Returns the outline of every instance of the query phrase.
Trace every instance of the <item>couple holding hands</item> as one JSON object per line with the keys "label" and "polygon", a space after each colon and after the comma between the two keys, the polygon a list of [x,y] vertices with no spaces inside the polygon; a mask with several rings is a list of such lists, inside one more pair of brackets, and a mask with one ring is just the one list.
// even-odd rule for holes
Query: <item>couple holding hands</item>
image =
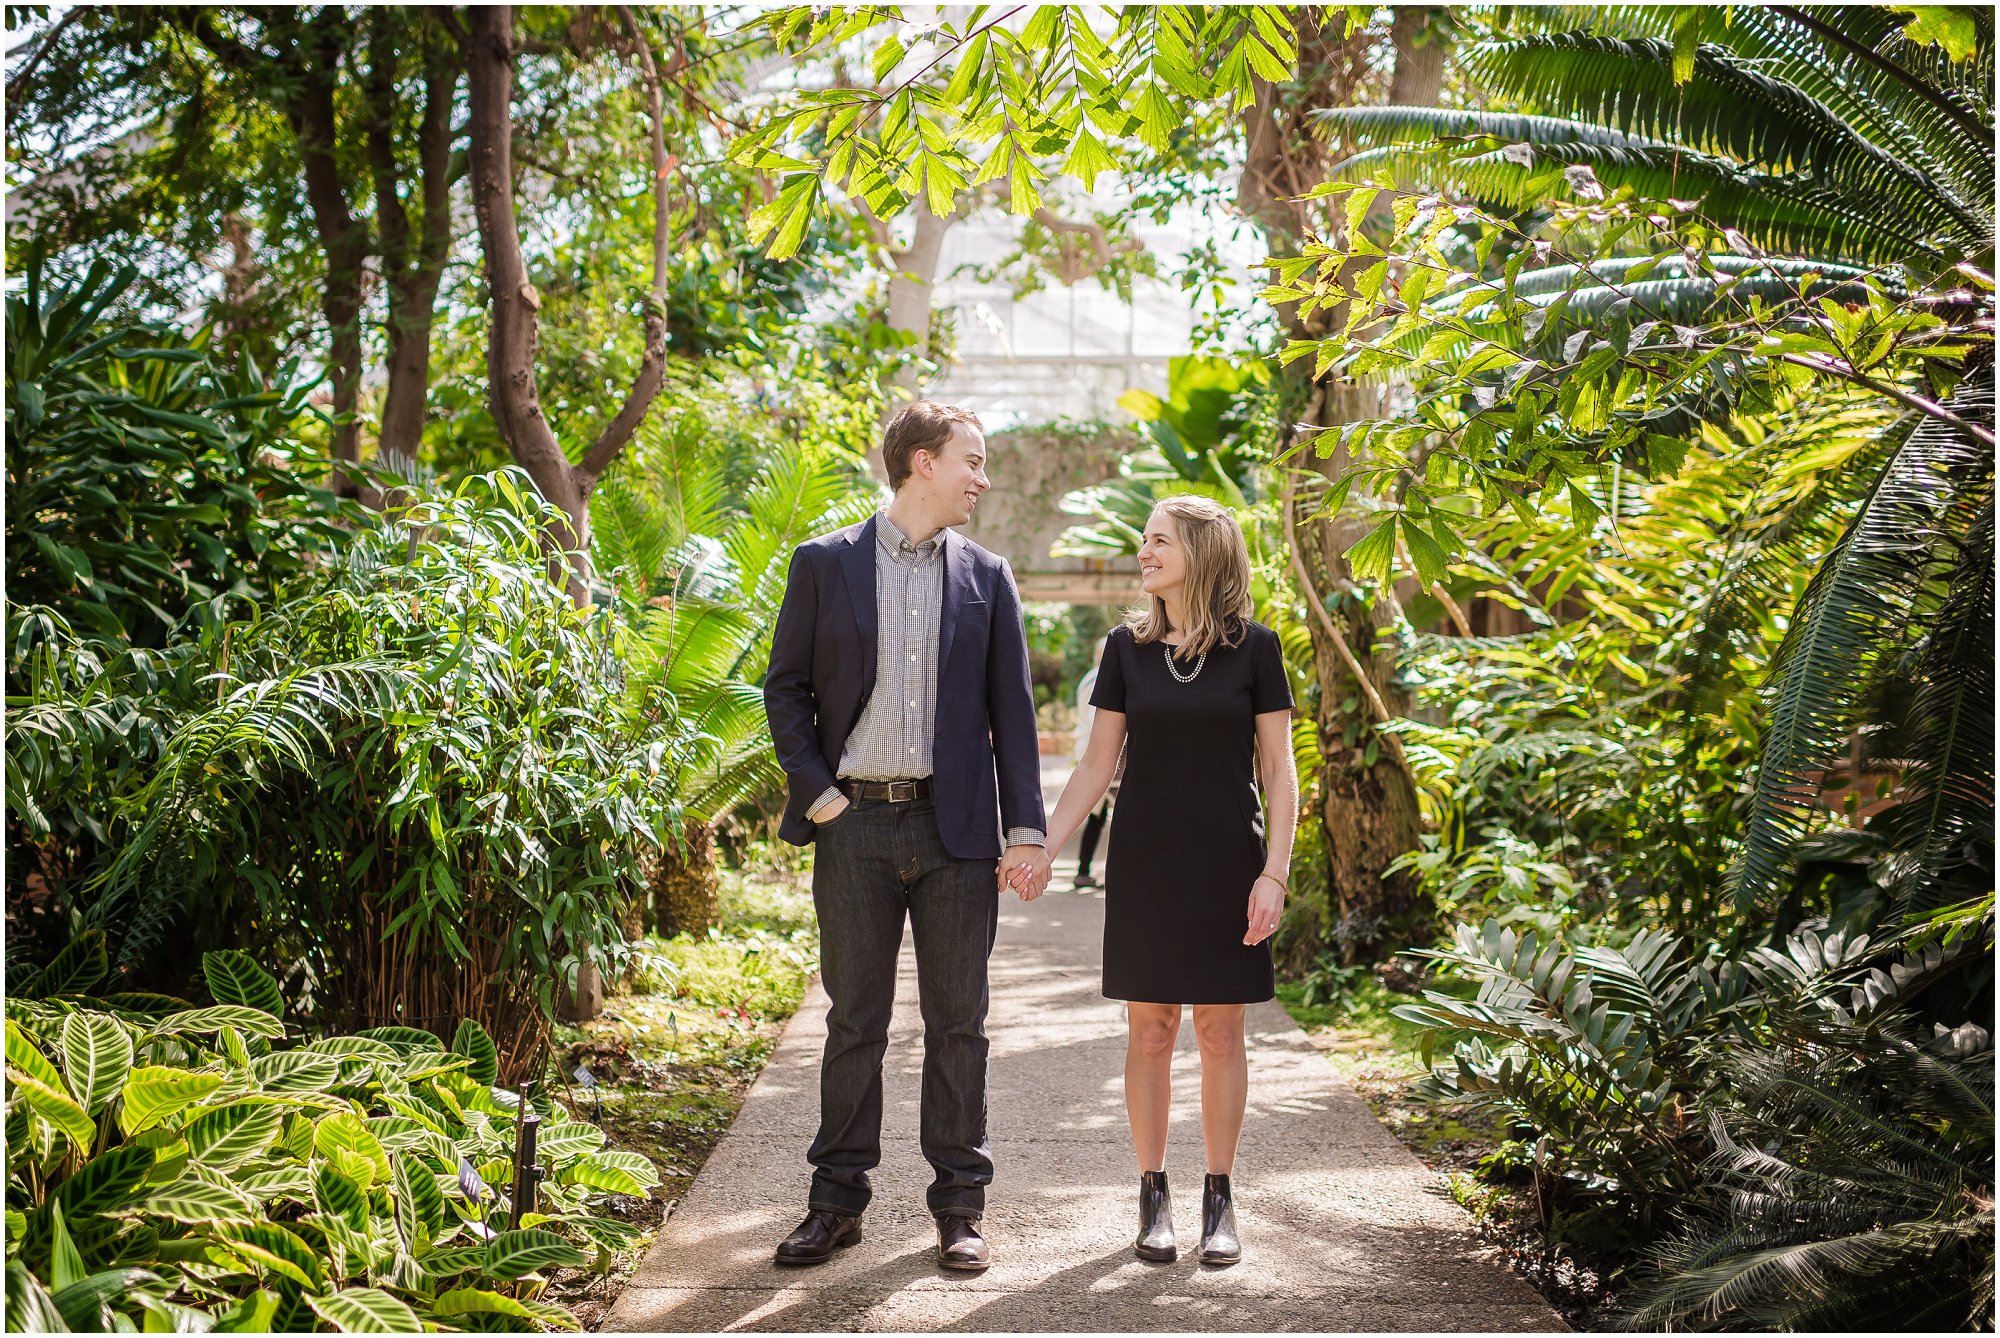
{"label": "couple holding hands", "polygon": [[1276,634],[1253,621],[1244,537],[1228,510],[1199,496],[1165,498],[1148,519],[1140,554],[1145,607],[1108,636],[1093,695],[1094,718],[1083,759],[1046,819],[1021,602],[1007,563],[958,534],[989,486],[984,435],[970,411],[920,400],[888,423],[881,448],[894,499],[868,521],[804,543],[793,556],[764,691],[775,748],[791,789],[781,835],[816,848],[813,888],[829,1011],[807,1217],[776,1249],[779,1264],[818,1264],[857,1240],[881,1153],[882,1075],[904,920],[912,927],[925,1035],[920,1144],[936,1175],[927,1193],[943,1268],[979,1271],[992,1259],[979,1227],[994,1166],[987,1132],[988,964],[1004,888],[1031,902],[1047,888],[1053,858],[1098,804],[1127,755],[1107,856],[1103,994],[1127,1004],[1126,1102],[1140,1175],[1138,1256],[1162,1262],[1178,1256],[1165,1169],[1172,1052],[1188,1004],[1201,1058],[1205,1176],[1198,1257],[1206,1264],[1240,1259],[1229,1184],[1247,1096],[1244,1006],[1275,994],[1269,939],[1281,915],[1298,801],[1290,738],[1291,698]]}

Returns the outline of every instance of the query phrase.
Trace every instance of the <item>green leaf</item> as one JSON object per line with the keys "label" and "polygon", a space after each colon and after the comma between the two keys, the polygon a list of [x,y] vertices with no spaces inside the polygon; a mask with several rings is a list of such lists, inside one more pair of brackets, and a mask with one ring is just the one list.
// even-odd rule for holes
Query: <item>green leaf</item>
{"label": "green leaf", "polygon": [[430,1032],[415,1028],[399,1026],[389,1026],[369,1029],[355,1034],[360,1038],[378,1040],[405,1050],[423,1051],[428,1050],[442,1050],[446,1048],[442,1040]]}
{"label": "green leaf", "polygon": [[1918,45],[1938,44],[1953,61],[1967,61],[1977,53],[1978,29],[1973,17],[1960,6],[1889,6],[1893,11],[1913,16],[1903,29],[1904,37]]}
{"label": "green leaf", "polygon": [[251,1071],[258,1084],[267,1091],[278,1093],[307,1093],[323,1091],[339,1081],[340,1059],[336,1056],[294,1050],[256,1057],[251,1063]]}
{"label": "green leaf", "polygon": [[315,1199],[322,1212],[341,1219],[357,1231],[365,1231],[370,1216],[368,1201],[360,1186],[351,1178],[328,1162],[318,1162],[312,1172]]}
{"label": "green leaf", "polygon": [[62,1040],[68,1086],[81,1106],[93,1116],[118,1093],[132,1068],[133,1041],[123,1026],[107,1015],[96,1013],[73,1013],[64,1019]]}
{"label": "green leaf", "polygon": [[185,1223],[244,1222],[254,1220],[259,1216],[258,1206],[233,1190],[204,1179],[189,1177],[177,1181],[156,1191],[145,1199],[143,1207],[147,1213]]}
{"label": "green leaf", "polygon": [[416,1317],[416,1312],[389,1294],[371,1286],[351,1286],[346,1290],[327,1296],[308,1296],[306,1302],[318,1316],[345,1334],[422,1334],[425,1324]]}
{"label": "green leaf", "polygon": [[441,1318],[473,1314],[497,1314],[529,1319],[534,1318],[533,1313],[519,1301],[498,1293],[477,1288],[466,1287],[451,1290],[439,1296],[429,1308],[431,1314]]}
{"label": "green leaf", "polygon": [[106,1330],[107,1308],[112,1301],[124,1298],[135,1289],[158,1280],[158,1275],[148,1270],[137,1268],[116,1268],[99,1272],[57,1288],[50,1299],[68,1323],[72,1331]]}
{"label": "green leaf", "polygon": [[220,1333],[269,1333],[274,1331],[274,1321],[281,1298],[272,1291],[260,1289],[217,1316],[211,1332]]}
{"label": "green leaf", "polygon": [[442,1191],[427,1164],[410,1152],[393,1158],[392,1178],[398,1229],[406,1242],[414,1241],[420,1230],[426,1230],[434,1237],[441,1232],[447,1219],[447,1210]]}
{"label": "green leaf", "polygon": [[74,1244],[59,1203],[53,1203],[50,1207],[52,1239],[49,1279],[55,1290],[59,1291],[84,1279],[87,1275],[83,1261]]}
{"label": "green leaf", "polygon": [[92,927],[77,936],[48,964],[21,993],[21,997],[46,997],[65,994],[84,994],[104,980],[110,972],[103,931]]}
{"label": "green leaf", "polygon": [[1389,577],[1395,550],[1394,538],[1397,518],[1394,514],[1388,516],[1347,551],[1346,558],[1356,578],[1369,581],[1380,581]]}
{"label": "green leaf", "polygon": [[1401,530],[1421,582],[1427,587],[1444,579],[1449,558],[1432,536],[1406,514],[1400,518]]}
{"label": "green leaf", "polygon": [[9,1333],[52,1333],[69,1332],[68,1327],[47,1291],[18,1258],[11,1258],[7,1260],[6,1329]]}
{"label": "green leaf", "polygon": [[262,1273],[275,1273],[315,1292],[324,1288],[325,1280],[321,1263],[310,1247],[296,1235],[274,1222],[224,1223],[213,1229],[215,1238]]}
{"label": "green leaf", "polygon": [[567,1183],[583,1184],[610,1192],[639,1195],[658,1183],[658,1172],[643,1155],[625,1151],[603,1151],[586,1156],[562,1171],[562,1179]]}
{"label": "green leaf", "polygon": [[468,1059],[467,1075],[483,1086],[491,1086],[499,1081],[497,1050],[491,1038],[475,1019],[465,1018],[459,1023],[450,1052]]}
{"label": "green leaf", "polygon": [[7,1070],[12,1096],[24,1102],[37,1114],[51,1123],[81,1152],[88,1154],[96,1140],[96,1127],[94,1121],[67,1093],[20,1072],[10,1065]]}
{"label": "green leaf", "polygon": [[154,1024],[147,1038],[190,1033],[215,1033],[226,1027],[232,1027],[250,1034],[271,1038],[283,1037],[284,1031],[282,1022],[260,1010],[234,1005],[193,1009],[171,1014]]}
{"label": "green leaf", "polygon": [[606,1137],[603,1131],[588,1123],[573,1121],[566,1121],[545,1126],[539,1133],[537,1145],[540,1156],[552,1163],[557,1163],[595,1151],[605,1143]]}
{"label": "green leaf", "polygon": [[155,1125],[184,1108],[205,1098],[223,1085],[225,1079],[220,1075],[199,1073],[163,1066],[140,1066],[132,1070],[124,1087],[118,1116],[120,1127],[129,1137]]}
{"label": "green leaf", "polygon": [[549,1231],[536,1229],[524,1229],[501,1233],[487,1244],[485,1256],[485,1271],[496,1277],[512,1279],[549,1267],[580,1267],[588,1262],[587,1257],[571,1243]]}
{"label": "green leaf", "polygon": [[155,1162],[155,1151],[151,1148],[127,1144],[100,1154],[59,1184],[54,1191],[54,1199],[62,1205],[66,1218],[71,1221],[117,1211],[129,1203]]}
{"label": "green leaf", "polygon": [[224,1171],[233,1169],[262,1152],[277,1136],[284,1114],[279,1108],[265,1103],[238,1102],[206,1110],[189,1122],[186,1128],[191,1160]]}
{"label": "green leaf", "polygon": [[350,1111],[343,1111],[320,1120],[314,1130],[313,1146],[318,1155],[340,1162],[338,1154],[344,1152],[352,1155],[370,1168],[370,1176],[363,1188],[390,1180],[391,1170],[389,1159],[379,1141],[361,1118]]}
{"label": "green leaf", "polygon": [[244,952],[234,950],[209,951],[203,955],[203,973],[211,995],[218,1004],[253,1009],[281,1019],[284,1011],[283,996],[276,981]]}
{"label": "green leaf", "polygon": [[5,1064],[53,1088],[62,1088],[64,1084],[54,1065],[49,1061],[34,1041],[11,1017],[5,1020]]}

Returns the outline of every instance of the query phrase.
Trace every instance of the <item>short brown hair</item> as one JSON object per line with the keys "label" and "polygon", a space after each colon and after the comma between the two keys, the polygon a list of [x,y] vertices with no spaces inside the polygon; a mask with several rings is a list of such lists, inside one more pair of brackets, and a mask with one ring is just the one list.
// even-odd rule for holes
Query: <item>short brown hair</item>
{"label": "short brown hair", "polygon": [[906,405],[893,416],[885,427],[882,448],[884,466],[892,489],[899,489],[913,472],[913,455],[919,450],[939,454],[949,439],[954,424],[964,424],[983,432],[983,428],[977,416],[967,409],[936,402],[919,400]]}

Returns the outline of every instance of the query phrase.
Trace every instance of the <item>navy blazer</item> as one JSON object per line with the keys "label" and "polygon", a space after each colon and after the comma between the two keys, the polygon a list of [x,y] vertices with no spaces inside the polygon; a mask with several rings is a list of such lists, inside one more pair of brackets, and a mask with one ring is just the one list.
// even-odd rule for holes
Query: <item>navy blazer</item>
{"label": "navy blazer", "polygon": [[[1002,833],[1013,826],[1046,829],[1036,726],[1020,597],[1007,562],[949,529],[942,532],[945,569],[940,611],[938,680],[933,751],[933,792],[940,835],[948,852],[962,859],[997,859],[1002,853]],[[789,780],[789,796],[779,833],[795,845],[809,844],[816,830],[804,812],[835,783],[840,757],[876,683],[877,631],[875,518],[809,541],[795,549],[774,637],[763,694],[777,757]]]}

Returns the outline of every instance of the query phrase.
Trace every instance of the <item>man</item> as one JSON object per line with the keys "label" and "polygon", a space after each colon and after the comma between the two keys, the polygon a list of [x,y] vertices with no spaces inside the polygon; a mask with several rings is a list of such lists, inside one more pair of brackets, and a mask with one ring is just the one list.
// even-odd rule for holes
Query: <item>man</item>
{"label": "man", "polygon": [[807,1156],[814,1167],[807,1217],[776,1250],[779,1264],[817,1264],[859,1239],[861,1216],[872,1194],[868,1174],[881,1160],[882,1075],[904,919],[912,923],[925,1034],[920,1145],[935,1174],[926,1198],[939,1230],[938,1260],[946,1269],[984,1270],[991,1255],[978,1229],[993,1168],[986,1127],[988,963],[996,929],[998,892],[1015,869],[1037,896],[1049,881],[1035,721],[1019,595],[1007,564],[949,528],[966,523],[989,485],[981,424],[965,409],[918,401],[902,409],[885,428],[882,452],[894,499],[867,522],[803,543],[793,556],[764,690],[767,712],[790,794],[780,833],[795,844],[815,843],[814,901],[820,927],[823,980],[831,1001],[821,1075],[821,1123]]}

